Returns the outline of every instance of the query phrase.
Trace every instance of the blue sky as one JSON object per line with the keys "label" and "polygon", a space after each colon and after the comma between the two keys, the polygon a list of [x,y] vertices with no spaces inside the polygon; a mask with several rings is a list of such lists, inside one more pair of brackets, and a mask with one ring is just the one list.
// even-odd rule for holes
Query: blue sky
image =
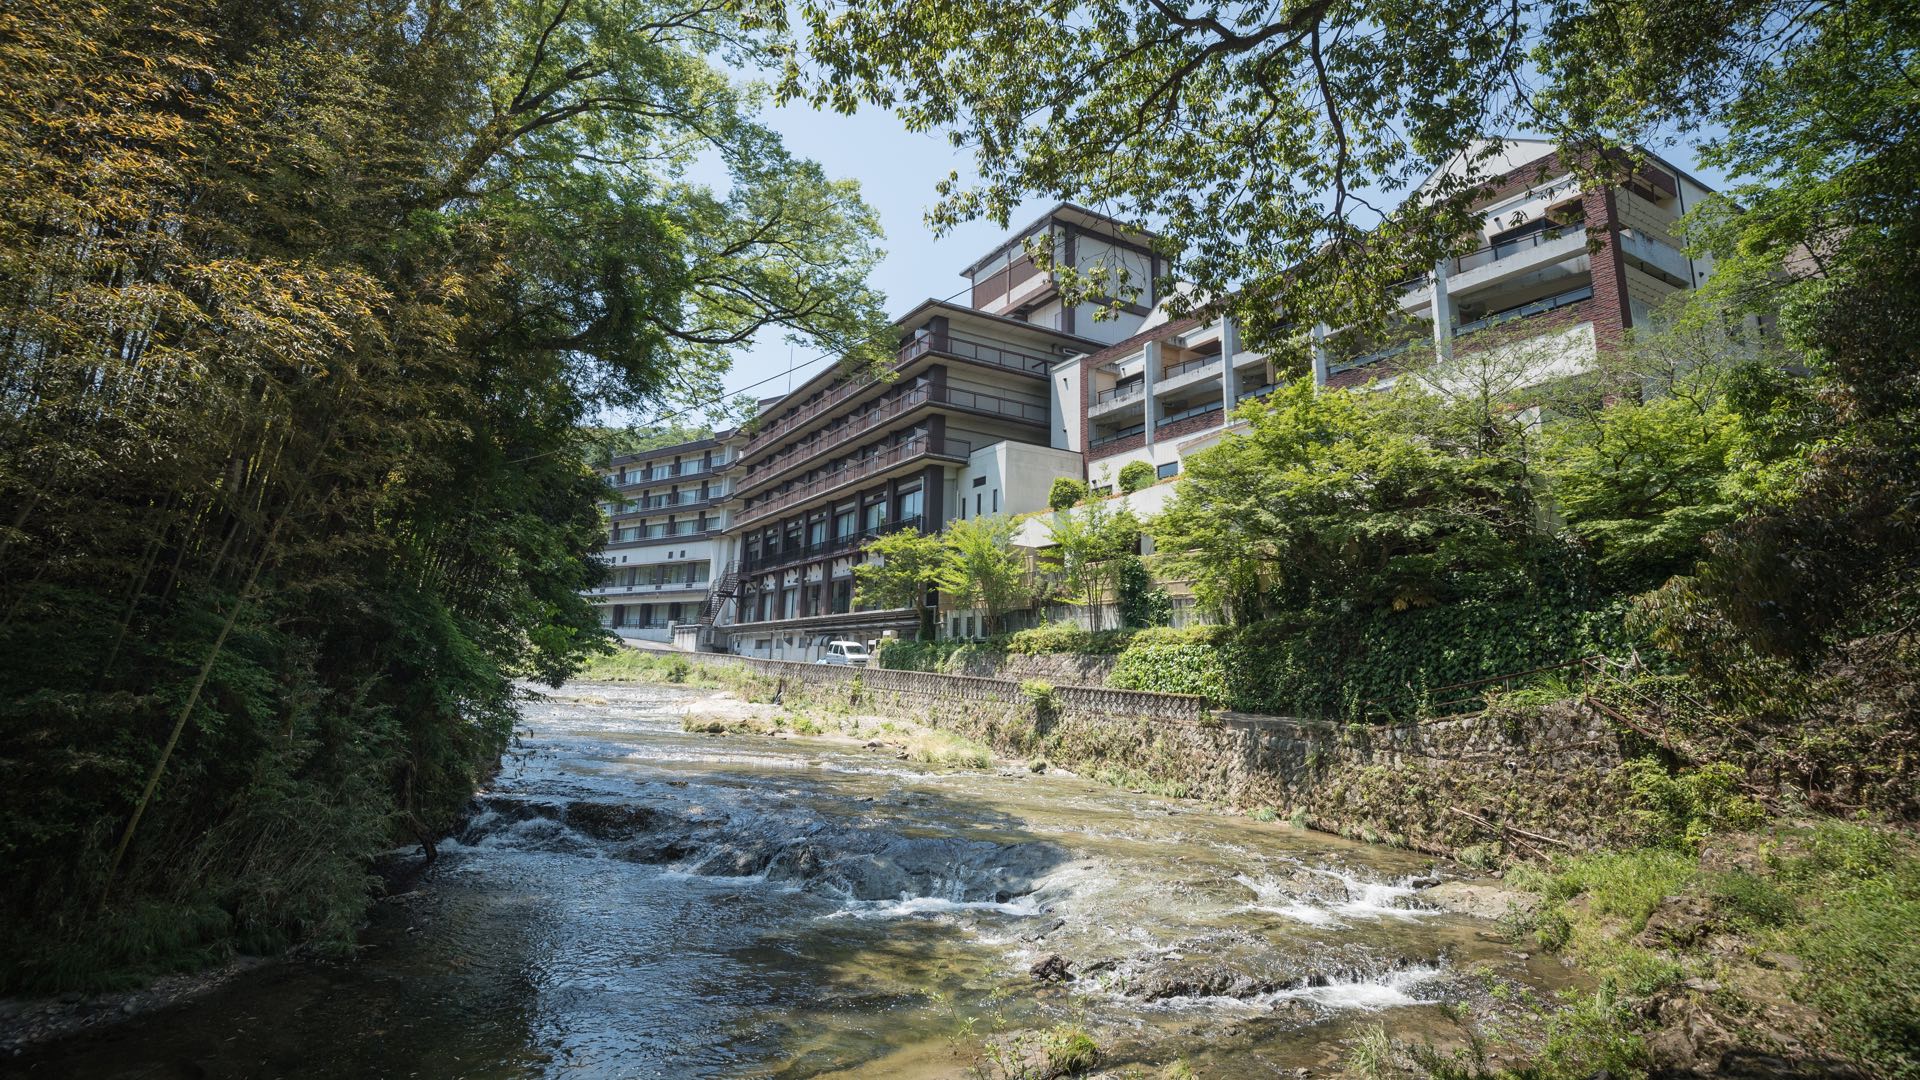
{"label": "blue sky", "polygon": [[[948,298],[964,286],[959,270],[997,245],[1005,233],[987,220],[968,223],[936,241],[925,224],[924,213],[935,198],[935,184],[956,169],[964,179],[973,176],[971,151],[953,149],[943,136],[910,133],[892,113],[867,107],[850,117],[796,105],[768,110],[764,117],[784,138],[792,153],[819,161],[831,176],[858,179],[865,199],[876,209],[884,230],[886,255],[871,282],[888,296],[888,313],[896,315],[925,298]],[[739,355],[725,382],[730,393],[774,377],[751,391],[757,396],[773,396],[820,372],[833,358],[788,343],[772,332]],[[1700,167],[1689,143],[1656,150],[1709,185],[1720,186],[1725,178]],[[1039,215],[1051,204],[1047,199],[1023,204],[1012,217],[1015,227]],[[802,365],[790,375],[780,374],[795,364]]]}

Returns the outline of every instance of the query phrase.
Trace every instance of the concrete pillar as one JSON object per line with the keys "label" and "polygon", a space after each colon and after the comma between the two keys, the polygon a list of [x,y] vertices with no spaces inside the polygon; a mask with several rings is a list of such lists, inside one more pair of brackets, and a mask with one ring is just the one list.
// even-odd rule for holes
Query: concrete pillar
{"label": "concrete pillar", "polygon": [[1431,295],[1431,306],[1433,318],[1433,333],[1436,359],[1450,360],[1453,352],[1452,346],[1454,321],[1453,310],[1447,282],[1448,259],[1435,263],[1432,274]]}
{"label": "concrete pillar", "polygon": [[1229,415],[1236,406],[1241,389],[1240,381],[1234,361],[1236,355],[1240,350],[1237,324],[1235,320],[1228,318],[1222,322],[1221,350],[1223,363],[1222,381],[1223,407]]}
{"label": "concrete pillar", "polygon": [[1327,386],[1330,367],[1330,356],[1327,344],[1330,329],[1325,323],[1315,323],[1310,332],[1314,384],[1317,389],[1323,389]]}
{"label": "concrete pillar", "polygon": [[1155,430],[1159,417],[1159,406],[1154,393],[1161,353],[1160,341],[1149,341],[1143,346],[1144,444],[1151,447],[1155,441]]}

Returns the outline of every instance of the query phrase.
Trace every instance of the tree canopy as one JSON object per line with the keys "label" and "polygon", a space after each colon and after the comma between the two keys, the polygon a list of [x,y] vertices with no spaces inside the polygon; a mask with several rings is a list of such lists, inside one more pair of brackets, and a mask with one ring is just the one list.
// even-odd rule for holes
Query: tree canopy
{"label": "tree canopy", "polygon": [[[1912,21],[1896,2],[1834,5],[1748,0],[1705,6],[1668,0],[1533,3],[1378,0],[1268,4],[1228,0],[1084,0],[1044,7],[999,0],[960,5],[902,5],[876,0],[811,0],[800,9],[808,47],[788,51],[782,93],[847,111],[866,101],[896,109],[913,129],[945,133],[974,152],[978,181],[946,180],[930,218],[940,228],[983,216],[1004,223],[1022,199],[1065,197],[1163,233],[1168,275],[1199,287],[1170,301],[1175,308],[1227,307],[1272,348],[1286,343],[1276,329],[1322,321],[1335,327],[1380,325],[1396,312],[1393,284],[1479,241],[1475,202],[1504,167],[1502,136],[1529,131],[1561,142],[1569,164],[1591,179],[1617,173],[1629,160],[1607,151],[1727,115],[1763,115],[1776,89],[1824,77],[1820,49],[1841,53],[1861,26]],[[1847,58],[1837,70],[1863,70],[1856,97],[1904,94],[1898,48],[1878,48],[1872,64]],[[1097,268],[1069,284],[1091,297],[1122,294],[1114,268]],[[1787,114],[1815,120],[1804,94]]]}
{"label": "tree canopy", "polygon": [[776,40],[721,9],[648,0],[263,5],[24,1],[0,14],[0,503],[0,845],[8,864],[0,986],[51,986],[303,938],[346,947],[364,901],[366,860],[402,836],[439,836],[506,743],[517,675],[558,681],[605,638],[581,592],[600,576],[600,485],[576,425],[599,412],[713,395],[730,350],[761,332],[788,332],[825,346],[865,339],[882,316],[864,278],[877,257],[875,217],[854,188],[787,152],[754,113],[766,94],[715,66],[772,62]]}

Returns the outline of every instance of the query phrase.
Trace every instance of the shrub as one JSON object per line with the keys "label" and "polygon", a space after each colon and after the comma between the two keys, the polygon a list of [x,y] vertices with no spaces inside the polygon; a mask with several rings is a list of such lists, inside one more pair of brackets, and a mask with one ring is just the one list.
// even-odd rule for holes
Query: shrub
{"label": "shrub", "polygon": [[1058,707],[1057,694],[1054,685],[1042,680],[1024,680],[1019,685],[1019,689],[1038,719],[1047,719],[1054,715]]}
{"label": "shrub", "polygon": [[1762,806],[1737,791],[1744,772],[1729,762],[1714,762],[1690,773],[1672,775],[1656,758],[1642,758],[1624,763],[1616,774],[1629,788],[1636,803],[1635,812],[1648,843],[1694,852],[1709,833],[1722,829],[1752,828],[1765,818]]}
{"label": "shrub", "polygon": [[1084,1029],[1076,1026],[1061,1025],[1051,1030],[1045,1040],[1048,1067],[1054,1075],[1076,1075],[1092,1069],[1100,1057],[1098,1046]]}
{"label": "shrub", "polygon": [[1125,493],[1131,493],[1152,485],[1156,479],[1156,472],[1152,465],[1143,461],[1133,461],[1124,466],[1119,473],[1118,481],[1119,489]]}
{"label": "shrub", "polygon": [[1120,653],[1132,639],[1133,631],[1089,631],[1069,624],[1049,623],[1014,633],[1007,638],[1005,646],[1008,653],[1031,655],[1059,653],[1075,653],[1101,655],[1110,655]]}
{"label": "shrub", "polygon": [[1090,493],[1088,485],[1082,480],[1066,477],[1059,477],[1053,481],[1049,491],[1048,504],[1050,508],[1056,511],[1066,510],[1087,499]]}
{"label": "shrub", "polygon": [[1116,601],[1123,627],[1162,627],[1171,621],[1172,611],[1171,599],[1165,590],[1157,586],[1142,560],[1136,556],[1128,556],[1121,561],[1116,584]]}
{"label": "shrub", "polygon": [[1215,646],[1182,639],[1161,636],[1134,640],[1120,655],[1108,682],[1114,688],[1199,695],[1215,705],[1225,705],[1228,699],[1227,678],[1220,652]]}

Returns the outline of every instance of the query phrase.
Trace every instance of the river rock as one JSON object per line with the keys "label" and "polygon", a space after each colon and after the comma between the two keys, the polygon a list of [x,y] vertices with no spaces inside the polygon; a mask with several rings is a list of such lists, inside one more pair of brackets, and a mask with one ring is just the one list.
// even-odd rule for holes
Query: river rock
{"label": "river rock", "polygon": [[1057,953],[1053,953],[1034,963],[1030,969],[1030,976],[1037,982],[1062,982],[1071,981],[1073,977],[1070,963]]}
{"label": "river rock", "polygon": [[1539,897],[1535,894],[1505,887],[1493,881],[1447,881],[1430,887],[1420,893],[1420,899],[1432,906],[1442,910],[1489,919],[1503,918],[1512,912],[1530,912],[1539,905]]}

